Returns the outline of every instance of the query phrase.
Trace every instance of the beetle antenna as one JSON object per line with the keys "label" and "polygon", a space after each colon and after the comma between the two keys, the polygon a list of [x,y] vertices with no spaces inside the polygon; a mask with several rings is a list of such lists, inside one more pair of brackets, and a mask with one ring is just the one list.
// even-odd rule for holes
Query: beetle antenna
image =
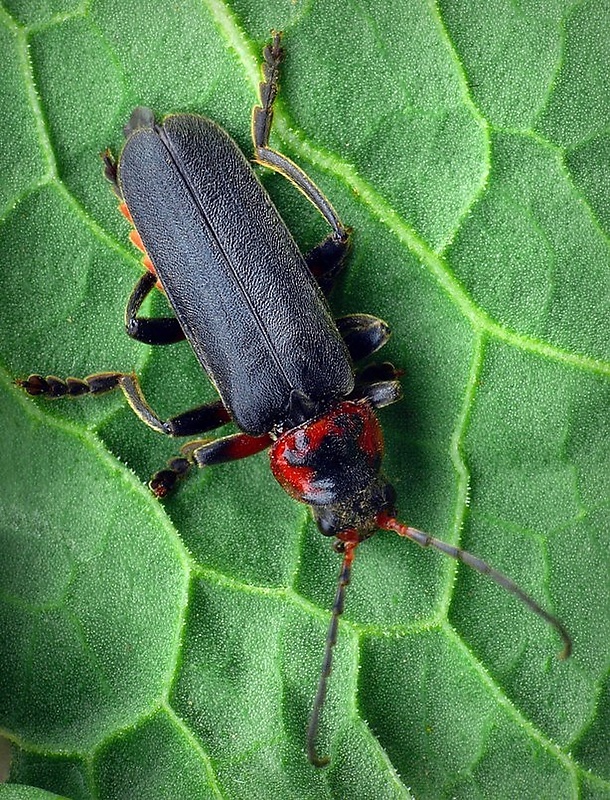
{"label": "beetle antenna", "polygon": [[488,563],[466,551],[435,538],[417,529],[408,526],[382,512],[377,519],[377,523],[381,529],[395,532],[399,535],[409,539],[424,547],[433,547],[467,565],[480,573],[485,575],[512,594],[555,629],[562,638],[564,646],[558,657],[563,660],[570,656],[572,649],[572,641],[565,627],[559,620],[544,609],[530,596],[526,593],[513,581],[505,575],[491,567]]}
{"label": "beetle antenna", "polygon": [[344,607],[345,588],[350,583],[351,567],[359,541],[355,539],[344,542],[344,556],[332,610],[332,615],[327,634],[323,662],[312,712],[307,731],[307,752],[310,763],[317,767],[325,767],[331,760],[327,757],[319,757],[316,752],[316,740],[318,735],[320,715],[325,701],[328,679],[332,670],[332,660],[333,652],[337,639],[338,623]]}

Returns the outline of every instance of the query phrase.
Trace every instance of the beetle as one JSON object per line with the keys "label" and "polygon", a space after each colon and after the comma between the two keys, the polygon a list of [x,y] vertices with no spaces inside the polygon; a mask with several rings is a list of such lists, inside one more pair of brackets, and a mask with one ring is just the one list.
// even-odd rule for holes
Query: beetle
{"label": "beetle", "polygon": [[[269,141],[283,51],[278,32],[265,48],[259,104],[252,111],[254,161],[284,175],[309,199],[330,225],[331,233],[304,257],[243,153],[226,132],[213,121],[193,114],[172,114],[158,124],[150,108],[136,107],[124,129],[126,141],[117,161],[109,150],[102,153],[106,176],[120,202],[120,210],[134,226],[129,238],[143,253],[145,270],[126,304],[125,323],[128,335],[148,345],[166,345],[187,339],[221,398],[163,421],[148,405],[135,375],[117,372],[96,373],[83,379],[33,375],[16,383],[29,394],[52,398],[99,394],[120,388],[140,419],[159,433],[179,437],[204,433],[232,421],[240,431],[222,438],[191,441],[149,481],[155,496],[163,498],[193,465],[202,467],[246,457],[269,448],[271,469],[278,482],[293,498],[309,505],[321,533],[334,539],[334,549],[343,556],[325,647],[322,667],[307,733],[307,755],[312,764],[323,767],[329,761],[316,753],[316,741],[345,595],[357,546],[382,528],[456,558],[500,584],[556,629],[564,642],[563,659],[571,653],[571,640],[564,626],[508,578],[473,555],[400,522],[396,517],[394,489],[382,473],[383,436],[375,411],[401,399],[400,372],[386,361],[359,368],[353,365],[377,352],[388,341],[389,329],[383,319],[356,313],[334,321],[326,299],[350,249],[350,233],[326,198],[302,169],[270,146]],[[156,285],[164,292],[176,316],[150,319],[139,315],[142,304]]]}

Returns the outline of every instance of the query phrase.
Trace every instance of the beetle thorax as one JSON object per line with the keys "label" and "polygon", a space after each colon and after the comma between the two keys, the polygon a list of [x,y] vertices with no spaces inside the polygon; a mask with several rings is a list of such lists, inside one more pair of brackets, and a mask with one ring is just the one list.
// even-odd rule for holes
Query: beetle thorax
{"label": "beetle thorax", "polygon": [[380,425],[367,401],[343,401],[326,413],[282,434],[272,447],[270,454],[272,471],[277,480],[292,497],[311,506],[321,531],[326,535],[335,535],[342,530],[352,528],[365,531],[374,527],[376,517],[380,510],[393,502],[393,491],[379,473],[383,451],[383,440]]}

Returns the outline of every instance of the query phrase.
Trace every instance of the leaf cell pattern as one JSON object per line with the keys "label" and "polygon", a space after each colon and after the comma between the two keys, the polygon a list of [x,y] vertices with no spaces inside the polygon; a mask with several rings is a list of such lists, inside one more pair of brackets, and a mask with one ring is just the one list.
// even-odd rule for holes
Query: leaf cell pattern
{"label": "leaf cell pattern", "polygon": [[[3,0],[0,10],[0,137],[0,257],[4,265],[0,389],[2,464],[0,471],[0,728],[13,747],[10,783],[0,786],[0,798],[337,798],[610,798],[608,553],[610,478],[610,265],[609,3],[604,0],[534,2],[415,0],[320,2],[61,0]],[[274,134],[281,149],[309,170],[356,233],[349,269],[333,300],[338,313],[361,311],[385,316],[394,331],[389,357],[404,369],[405,401],[385,412],[386,470],[398,489],[401,518],[478,554],[515,578],[566,622],[576,644],[571,662],[558,663],[554,635],[510,598],[466,570],[382,534],[363,545],[356,561],[321,736],[333,759],[329,770],[313,771],[304,758],[304,729],[313,696],[338,563],[307,517],[273,482],[263,456],[198,474],[161,508],[142,483],[176,448],[140,426],[118,398],[34,405],[11,386],[11,378],[37,370],[82,376],[100,369],[138,369],[154,406],[168,415],[214,396],[187,347],[146,348],[126,339],[120,326],[125,300],[141,269],[109,191],[105,191],[96,153],[120,146],[120,130],[134,104],[145,103],[160,113],[195,110],[216,119],[250,153],[248,126],[259,78],[259,53],[272,28],[284,30],[287,55]],[[305,201],[275,176],[262,176],[300,244],[309,248],[325,231]]]}

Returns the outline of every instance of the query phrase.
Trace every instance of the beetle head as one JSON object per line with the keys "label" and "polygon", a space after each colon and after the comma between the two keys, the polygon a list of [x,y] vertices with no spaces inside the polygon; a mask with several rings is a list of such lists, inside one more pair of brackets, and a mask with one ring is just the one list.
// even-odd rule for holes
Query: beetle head
{"label": "beetle head", "polygon": [[342,401],[325,414],[291,429],[280,436],[271,449],[271,468],[275,477],[287,492],[296,499],[310,505],[319,528],[324,535],[335,536],[346,530],[359,530],[363,539],[374,532],[378,515],[383,511],[391,514],[394,504],[394,489],[379,473],[383,451],[383,440],[380,426],[368,401]]}
{"label": "beetle head", "polygon": [[155,125],[155,119],[153,111],[150,108],[142,106],[137,106],[133,111],[127,124],[124,126],[123,131],[126,138],[128,138],[136,131],[144,129],[152,129]]}

